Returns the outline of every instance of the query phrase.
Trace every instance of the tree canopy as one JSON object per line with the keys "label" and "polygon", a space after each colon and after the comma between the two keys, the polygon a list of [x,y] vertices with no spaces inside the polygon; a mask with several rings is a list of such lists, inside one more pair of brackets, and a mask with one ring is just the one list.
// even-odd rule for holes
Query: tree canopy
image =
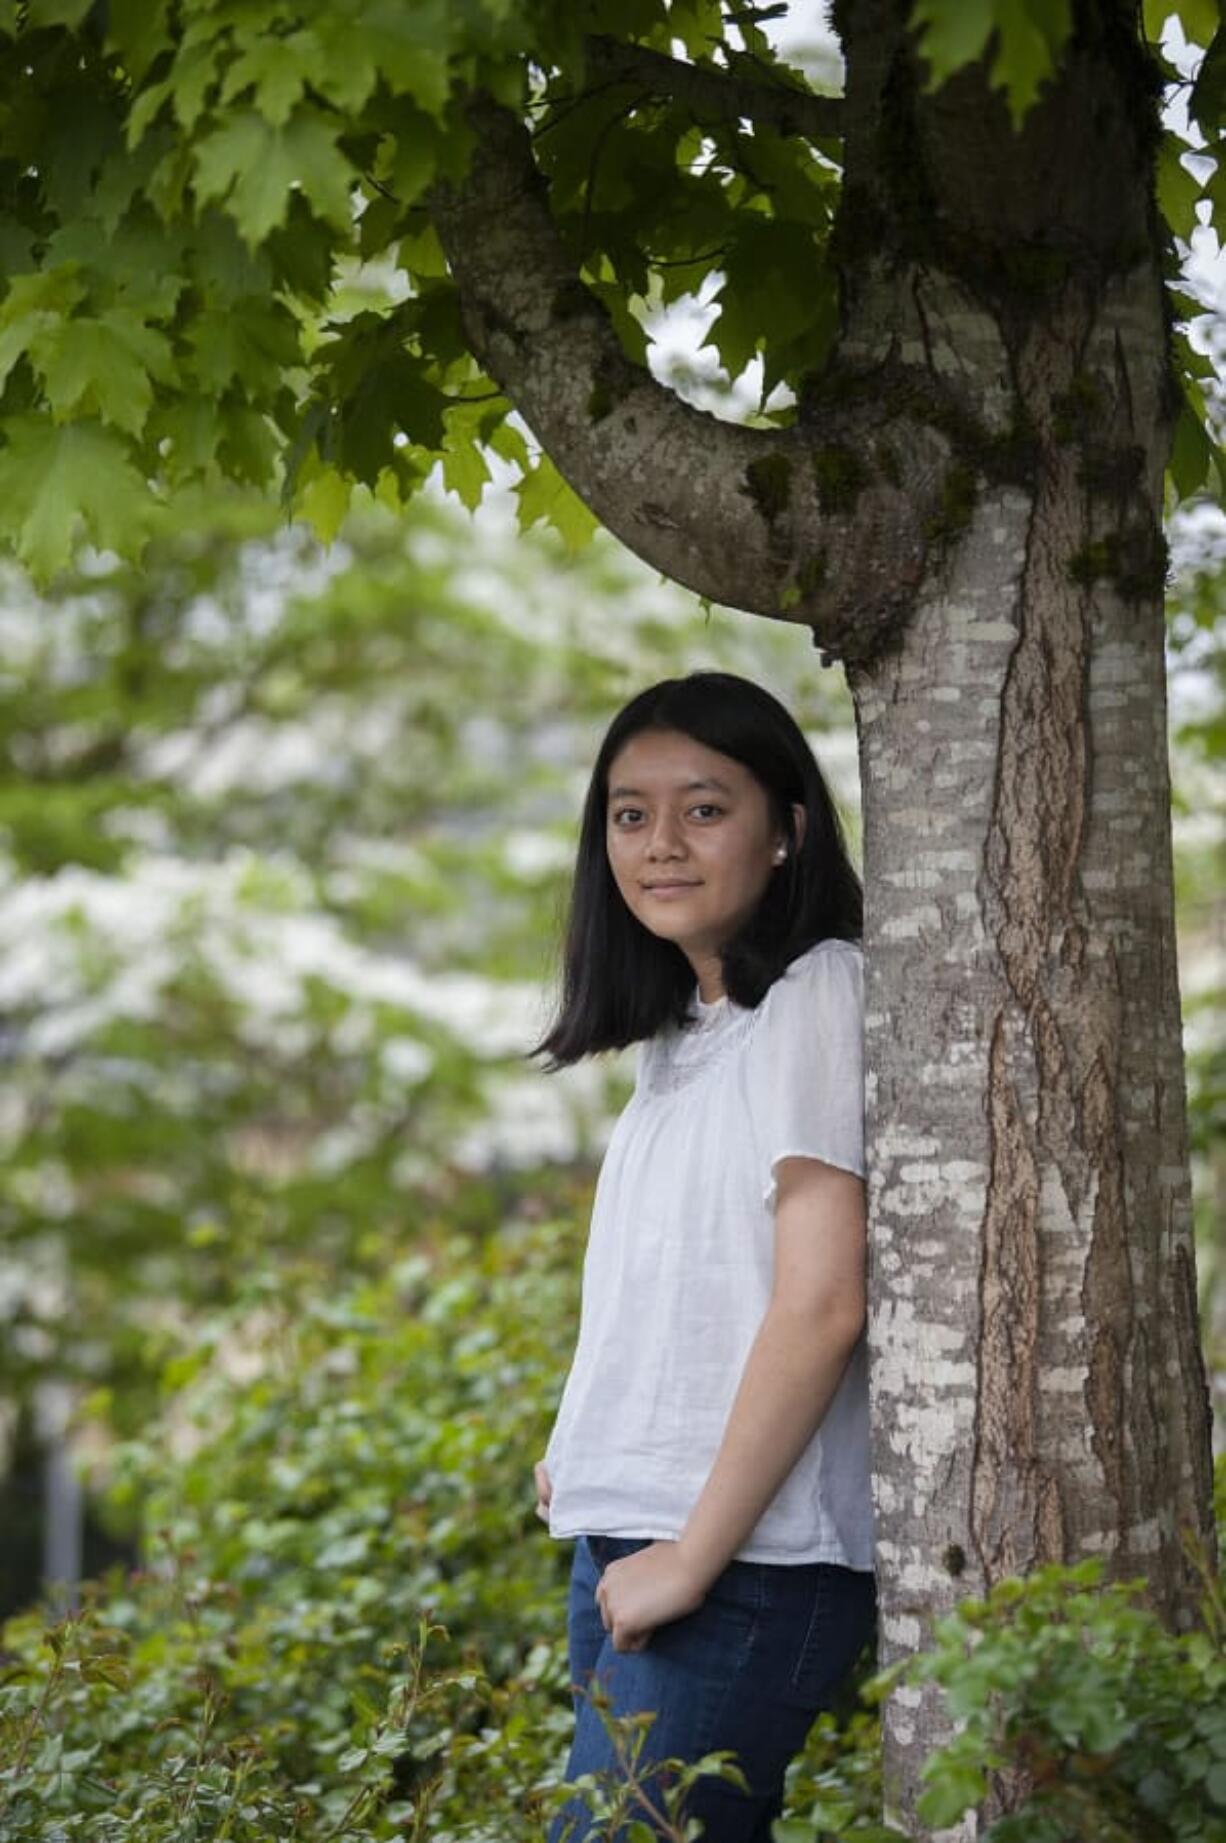
{"label": "tree canopy", "polygon": [[[545,287],[551,313],[592,321],[592,365],[582,404],[592,426],[631,388],[651,389],[673,417],[700,415],[648,377],[653,309],[705,291],[718,308],[707,337],[731,379],[758,360],[761,380],[746,461],[769,496],[772,432],[800,418],[837,331],[839,243],[855,233],[841,186],[841,98],[823,94],[773,47],[766,27],[785,7],[696,0],[592,0],[580,7],[520,0],[5,0],[0,7],[3,209],[0,219],[0,538],[40,580],[66,564],[80,539],[138,557],[171,500],[225,478],[275,494],[329,538],[358,490],[400,506],[434,470],[468,507],[478,503],[495,456],[513,470],[522,523],[548,520],[579,544],[594,519],[525,431],[478,357],[454,271],[473,189],[501,184],[524,289]],[[1173,364],[1182,398],[1169,477],[1174,497],[1221,488],[1221,459],[1204,399],[1212,368],[1185,330],[1201,307],[1180,282],[1180,254],[1198,221],[1226,216],[1226,33],[1213,0],[1147,0],[1134,29],[1156,84],[1186,94],[1186,124],[1162,133],[1157,193],[1168,230]],[[910,12],[932,87],[981,60],[1016,131],[1083,25],[1069,0],[915,0]],[[1158,46],[1170,16],[1205,54],[1191,85]]]}

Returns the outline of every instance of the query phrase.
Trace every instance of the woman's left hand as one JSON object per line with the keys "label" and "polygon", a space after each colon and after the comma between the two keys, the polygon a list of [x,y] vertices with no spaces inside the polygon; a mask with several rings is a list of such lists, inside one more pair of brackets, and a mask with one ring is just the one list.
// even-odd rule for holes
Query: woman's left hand
{"label": "woman's left hand", "polygon": [[607,1564],[594,1596],[606,1631],[610,1634],[615,1651],[637,1651],[645,1648],[653,1629],[695,1611],[705,1598],[705,1588],[693,1577],[675,1541],[656,1541],[647,1547]]}

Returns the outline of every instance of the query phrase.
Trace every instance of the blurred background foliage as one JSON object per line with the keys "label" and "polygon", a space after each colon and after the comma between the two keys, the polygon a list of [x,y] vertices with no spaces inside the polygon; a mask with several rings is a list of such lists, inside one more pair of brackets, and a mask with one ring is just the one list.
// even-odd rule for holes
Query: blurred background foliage
{"label": "blurred background foliage", "polygon": [[[46,599],[10,575],[0,611],[0,1267],[4,1660],[0,1661],[0,1840],[48,1840],[498,1838],[537,1834],[570,1730],[561,1616],[568,1553],[534,1519],[532,1477],[573,1344],[587,1209],[600,1148],[629,1084],[626,1059],[546,1078],[525,1054],[545,1026],[579,803],[598,738],[614,709],[644,682],[705,665],[743,672],[771,686],[798,714],[831,778],[858,853],[855,741],[846,689],[799,630],[700,606],[599,536],[578,553],[518,531],[505,494],[472,519],[423,497],[407,522],[368,508],[328,551],[238,494],[182,504],[140,570],[90,552]],[[1169,616],[1177,897],[1204,1318],[1212,1362],[1226,1358],[1224,993],[1226,982],[1226,607],[1221,524],[1192,510],[1173,534],[1177,570]],[[825,1725],[792,1771],[793,1835],[882,1836],[868,1730],[846,1745]],[[46,1571],[47,1481],[57,1466],[82,1482],[86,1543],[80,1571],[102,1577],[70,1620],[46,1632],[61,1596]]]}
{"label": "blurred background foliage", "polygon": [[[625,1064],[543,1077],[525,1055],[544,1027],[569,859],[587,765],[611,710],[642,682],[707,662],[772,681],[833,751],[836,785],[854,778],[845,694],[800,631],[702,609],[601,540],[577,556],[519,534],[497,510],[477,521],[425,501],[407,526],[372,509],[327,553],[268,509],[228,496],[185,508],[141,570],[93,555],[44,602],[13,576],[5,586],[0,711],[0,1014],[6,1073],[0,1128],[2,1388],[13,1442],[24,1441],[50,1379],[96,1447],[146,1424],[157,1377],[207,1316],[226,1309],[249,1270],[311,1259],[333,1284],[381,1270],[390,1238],[488,1217],[531,1186],[543,1161],[591,1167],[628,1080]],[[25,1589],[8,1567],[8,1604]]]}

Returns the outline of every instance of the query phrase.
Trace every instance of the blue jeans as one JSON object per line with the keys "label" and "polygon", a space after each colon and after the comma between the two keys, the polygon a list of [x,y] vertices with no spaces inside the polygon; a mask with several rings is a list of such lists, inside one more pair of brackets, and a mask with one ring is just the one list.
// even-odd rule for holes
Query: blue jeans
{"label": "blue jeans", "polygon": [[[655,1629],[644,1651],[617,1653],[604,1629],[594,1595],[606,1564],[649,1545],[645,1539],[592,1535],[577,1539],[571,1578],[568,1627],[570,1669],[577,1725],[565,1775],[568,1783],[585,1773],[610,1773],[623,1781],[612,1739],[587,1693],[594,1680],[608,1693],[610,1716],[654,1711],[635,1773],[655,1805],[663,1811],[661,1777],[652,1766],[669,1757],[693,1763],[715,1749],[732,1749],[750,1787],[748,1795],[728,1781],[701,1776],[690,1791],[682,1816],[702,1818],[704,1843],[769,1843],[772,1821],[780,1812],[785,1771],[819,1712],[833,1704],[875,1628],[875,1586],[872,1574],[825,1563],[782,1565],[731,1561],[695,1612]],[[606,1838],[581,1795],[575,1794],[552,1822],[547,1843],[578,1843],[587,1836]],[[628,1828],[623,1823],[607,1843],[624,1843]],[[653,1820],[636,1802],[632,1815],[641,1822]]]}

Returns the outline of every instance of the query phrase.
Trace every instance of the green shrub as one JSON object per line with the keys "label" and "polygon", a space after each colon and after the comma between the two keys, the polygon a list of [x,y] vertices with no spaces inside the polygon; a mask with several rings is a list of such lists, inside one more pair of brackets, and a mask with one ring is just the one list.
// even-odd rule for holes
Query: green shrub
{"label": "green shrub", "polygon": [[[556,1805],[572,1723],[563,1627],[569,1545],[552,1543],[533,1513],[532,1461],[541,1453],[577,1323],[579,1194],[561,1181],[495,1230],[483,1216],[389,1257],[383,1274],[342,1286],[307,1264],[250,1277],[236,1306],[171,1363],[155,1436],[121,1450],[112,1502],[146,1530],[142,1569],[109,1572],[68,1620],[34,1609],[6,1623],[0,1660],[0,1843],[513,1843],[541,1836]],[[1211,1588],[1203,1631],[1176,1636],[1090,1563],[1005,1583],[940,1624],[933,1650],[906,1667],[941,1684],[962,1730],[926,1764],[925,1822],[945,1826],[982,1798],[993,1775],[1029,1776],[1027,1802],[987,1830],[991,1843],[1226,1843],[1226,1613]],[[886,1843],[902,1834],[881,1823],[877,1718],[864,1710],[819,1720],[793,1768],[774,1843]],[[731,1768],[712,1759],[679,1776],[665,1803],[677,1839],[697,1835],[683,1808],[694,1774]],[[611,1824],[620,1794],[595,1786],[594,1805]],[[255,1368],[235,1363],[247,1343]]]}
{"label": "green shrub", "polygon": [[1048,1567],[1026,1579],[1002,1581],[983,1601],[967,1601],[938,1626],[935,1646],[911,1666],[913,1675],[941,1684],[950,1712],[963,1726],[953,1739],[926,1761],[920,1815],[935,1828],[949,1825],[986,1795],[992,1775],[1021,1795],[1023,1802],[984,1831],[985,1843],[1226,1843],[1226,1610],[1219,1587],[1207,1581],[1202,1630],[1172,1635],[1139,1600],[1143,1582],[1104,1585],[1102,1564],[1095,1558],[1072,1567]]}
{"label": "green shrub", "polygon": [[[881,1822],[882,1794],[880,1719],[872,1707],[857,1706],[841,1717],[823,1713],[811,1731],[804,1750],[788,1770],[785,1815],[775,1823],[773,1843],[815,1843],[826,1838],[851,1839],[853,1843],[905,1843],[904,1833]],[[861,1691],[871,1697],[874,1678]]]}
{"label": "green shrub", "polygon": [[[573,1230],[557,1217],[482,1236],[453,1236],[390,1264],[386,1277],[339,1292],[318,1274],[253,1278],[236,1310],[171,1367],[175,1393],[158,1433],[190,1454],[144,1440],[121,1452],[114,1501],[139,1506],[149,1531],[140,1572],[113,1571],[90,1590],[81,1614],[49,1628],[37,1609],[7,1622],[0,1699],[0,1837],[4,1843],[46,1843],[79,1835],[103,1843],[183,1843],[186,1838],[350,1840],[426,1835],[484,1840],[523,1834],[560,1770],[570,1725],[562,1619],[568,1549],[550,1540],[533,1513],[532,1462],[541,1453],[577,1309]],[[227,1379],[237,1337],[257,1310],[259,1373]]]}

